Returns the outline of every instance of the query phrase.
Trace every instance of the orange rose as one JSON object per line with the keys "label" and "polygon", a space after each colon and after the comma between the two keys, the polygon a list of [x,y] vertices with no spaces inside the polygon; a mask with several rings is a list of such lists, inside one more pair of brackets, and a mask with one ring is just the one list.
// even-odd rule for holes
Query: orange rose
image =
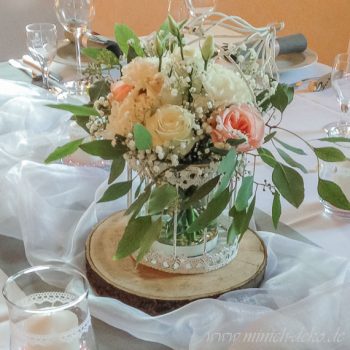
{"label": "orange rose", "polygon": [[121,81],[120,81],[113,83],[111,86],[111,90],[113,97],[114,100],[118,102],[122,102],[128,95],[130,91],[134,88],[133,86],[125,83]]}
{"label": "orange rose", "polygon": [[211,132],[211,136],[213,143],[223,143],[230,139],[238,139],[244,137],[248,138],[246,142],[237,146],[237,151],[242,152],[246,152],[260,147],[264,137],[264,128],[265,126],[264,121],[259,111],[255,107],[245,104],[238,106],[232,106],[226,109],[220,114],[211,116],[208,121],[208,122],[212,128]]}

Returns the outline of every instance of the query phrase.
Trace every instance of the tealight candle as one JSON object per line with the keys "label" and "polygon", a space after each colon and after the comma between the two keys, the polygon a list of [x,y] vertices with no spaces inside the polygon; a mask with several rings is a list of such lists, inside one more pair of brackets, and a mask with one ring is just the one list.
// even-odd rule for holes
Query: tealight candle
{"label": "tealight candle", "polygon": [[25,329],[29,337],[34,336],[43,336],[49,339],[52,335],[52,345],[49,341],[47,345],[30,345],[25,349],[32,350],[80,350],[80,344],[79,339],[75,339],[70,342],[63,342],[58,335],[77,328],[79,324],[77,316],[72,312],[68,310],[64,310],[55,312],[49,315],[34,315],[25,321]]}

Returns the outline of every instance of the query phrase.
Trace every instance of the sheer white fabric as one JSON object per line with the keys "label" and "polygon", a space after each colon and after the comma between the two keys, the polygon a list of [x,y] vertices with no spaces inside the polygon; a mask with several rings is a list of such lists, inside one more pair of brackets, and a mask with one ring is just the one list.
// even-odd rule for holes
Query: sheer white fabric
{"label": "sheer white fabric", "polygon": [[[203,300],[192,303],[171,313],[157,317],[151,317],[116,300],[90,295],[91,312],[94,316],[141,339],[162,343],[176,349],[348,349],[350,345],[350,309],[348,300],[350,293],[350,268],[348,259],[331,256],[323,250],[269,233],[260,233],[268,248],[268,268],[261,288],[238,291],[226,294],[217,300]],[[28,86],[0,81],[0,89],[7,92],[7,96],[1,95],[0,103],[0,233],[23,239],[28,260],[33,265],[52,262],[67,262],[84,269],[84,245],[86,236],[94,225],[110,213],[125,207],[125,201],[96,205],[95,201],[100,198],[106,186],[107,172],[102,169],[83,167],[68,167],[60,164],[42,165],[43,161],[49,152],[69,139],[68,114],[47,108],[40,92]],[[0,345],[7,336],[7,324],[0,323]],[[0,322],[6,318],[4,303],[0,301]]]}

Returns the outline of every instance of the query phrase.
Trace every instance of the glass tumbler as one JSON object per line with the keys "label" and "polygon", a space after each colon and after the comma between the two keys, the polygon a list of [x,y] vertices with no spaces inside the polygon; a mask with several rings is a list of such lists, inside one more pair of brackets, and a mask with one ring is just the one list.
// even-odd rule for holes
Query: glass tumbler
{"label": "glass tumbler", "polygon": [[88,283],[85,277],[77,270],[64,266],[38,266],[21,271],[8,278],[3,288],[3,294],[8,306],[11,332],[10,337],[10,350],[97,350],[91,323],[91,319],[88,306]]}

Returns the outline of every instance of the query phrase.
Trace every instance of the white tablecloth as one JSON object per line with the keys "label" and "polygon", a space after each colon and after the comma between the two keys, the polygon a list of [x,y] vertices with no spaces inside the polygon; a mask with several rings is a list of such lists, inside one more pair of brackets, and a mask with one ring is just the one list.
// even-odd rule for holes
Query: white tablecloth
{"label": "white tablecloth", "polygon": [[[269,258],[267,274],[261,288],[229,293],[218,300],[205,300],[196,302],[172,313],[156,318],[152,318],[115,300],[91,296],[91,310],[95,316],[140,338],[159,342],[177,349],[256,349],[256,341],[245,342],[240,338],[236,348],[231,337],[259,332],[278,334],[283,338],[283,349],[348,349],[350,345],[350,312],[348,304],[349,286],[349,261],[334,255],[350,256],[350,222],[343,219],[330,218],[324,215],[316,193],[316,162],[311,156],[300,159],[310,171],[306,178],[306,201],[298,210],[284,202],[282,221],[324,249],[319,249],[269,233],[260,233],[268,246]],[[113,211],[123,207],[124,203],[95,205],[94,200],[100,197],[106,186],[107,173],[103,169],[75,168],[59,165],[43,166],[42,161],[55,146],[67,140],[69,131],[67,127],[69,115],[43,107],[42,92],[24,85],[20,86],[0,80],[0,192],[2,200],[0,204],[0,232],[6,235],[23,238],[28,259],[31,264],[64,261],[83,267],[83,246],[86,235],[94,224]],[[297,95],[285,115],[283,125],[309,140],[321,136],[323,125],[339,117],[338,107],[331,89],[320,93]],[[298,73],[298,79],[321,74],[330,69],[322,65],[316,65]],[[258,207],[270,214],[271,198],[262,193],[258,200]],[[281,341],[276,343],[259,341],[259,349],[281,349]],[[262,180],[271,176],[264,164],[259,164],[258,173]],[[314,337],[323,332],[332,345],[324,341],[311,342],[310,337]],[[290,339],[286,341],[284,337],[295,337],[299,334],[304,336],[304,341],[298,341],[297,347]],[[4,323],[0,328],[0,345],[6,334]],[[0,303],[0,323],[2,319],[3,305]],[[283,135],[284,140],[291,141],[291,136]],[[286,76],[290,82],[293,76]]]}

